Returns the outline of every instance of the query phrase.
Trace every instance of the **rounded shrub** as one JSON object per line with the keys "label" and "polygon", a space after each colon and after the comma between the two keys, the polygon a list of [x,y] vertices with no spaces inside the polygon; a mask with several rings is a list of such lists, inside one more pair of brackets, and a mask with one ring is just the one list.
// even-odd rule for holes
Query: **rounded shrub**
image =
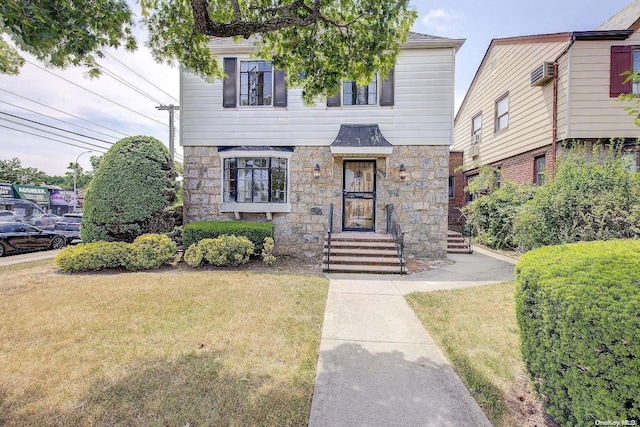
{"label": "rounded shrub", "polygon": [[146,234],[136,238],[133,243],[129,247],[129,252],[124,264],[124,267],[132,271],[144,270],[158,268],[165,264],[169,264],[174,260],[176,251],[176,244],[167,235],[153,234]]}
{"label": "rounded shrub", "polygon": [[57,256],[55,260],[56,264],[62,271],[69,272],[76,272],[95,271],[110,268],[117,268],[122,267],[129,255],[130,245],[123,242],[95,242],[91,243],[82,243],[74,246],[70,246],[61,251]]}
{"label": "rounded shrub", "polygon": [[161,232],[170,231],[174,224],[168,224],[166,208],[173,204],[179,184],[175,180],[176,174],[167,148],[157,139],[145,136],[136,136],[120,140],[105,154],[88,187],[83,207],[84,211],[81,234],[84,242],[101,241],[121,241],[132,242],[137,236],[151,232]]}
{"label": "rounded shrub", "polygon": [[198,267],[202,265],[204,257],[204,254],[200,245],[198,244],[193,244],[186,249],[184,253],[184,261],[191,267]]}
{"label": "rounded shrub", "polygon": [[604,242],[587,242],[542,248],[529,252],[522,257],[516,269],[516,313],[521,336],[521,347],[526,366],[533,383],[546,400],[547,412],[562,425],[592,425],[595,420],[636,420],[640,418],[640,240],[613,240]]}
{"label": "rounded shrub", "polygon": [[231,265],[235,266],[243,264],[249,261],[250,257],[254,252],[255,246],[249,239],[243,236],[238,237],[234,235],[224,235],[214,239],[206,239],[201,242],[201,247],[203,251],[205,259],[211,264],[217,266],[222,266]]}

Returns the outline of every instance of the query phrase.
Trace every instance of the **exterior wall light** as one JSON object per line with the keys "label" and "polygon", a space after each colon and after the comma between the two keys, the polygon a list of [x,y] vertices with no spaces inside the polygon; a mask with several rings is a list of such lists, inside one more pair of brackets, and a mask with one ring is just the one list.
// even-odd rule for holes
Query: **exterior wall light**
{"label": "exterior wall light", "polygon": [[399,168],[400,179],[404,181],[406,178],[407,174],[405,165],[402,163]]}
{"label": "exterior wall light", "polygon": [[317,163],[314,167],[313,171],[313,175],[316,179],[320,177],[320,165],[318,164]]}

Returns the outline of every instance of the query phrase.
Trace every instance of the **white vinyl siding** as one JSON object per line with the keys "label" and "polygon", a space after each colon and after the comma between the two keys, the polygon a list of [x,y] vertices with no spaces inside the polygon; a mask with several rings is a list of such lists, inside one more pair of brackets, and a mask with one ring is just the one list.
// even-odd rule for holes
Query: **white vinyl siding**
{"label": "white vinyl siding", "polygon": [[[432,48],[428,49],[406,49],[401,51],[395,69],[395,102],[393,107],[382,107],[378,105],[341,106],[328,108],[324,99],[319,99],[315,106],[308,107],[303,104],[300,90],[289,88],[287,108],[270,108],[246,106],[235,108],[222,108],[222,82],[207,83],[199,77],[185,71],[181,71],[181,145],[186,146],[241,146],[258,144],[264,146],[328,146],[335,140],[341,124],[378,124],[385,137],[394,145],[452,145],[453,128],[454,48]],[[240,61],[249,59],[248,53],[236,55],[225,53],[226,57],[235,56]]]}

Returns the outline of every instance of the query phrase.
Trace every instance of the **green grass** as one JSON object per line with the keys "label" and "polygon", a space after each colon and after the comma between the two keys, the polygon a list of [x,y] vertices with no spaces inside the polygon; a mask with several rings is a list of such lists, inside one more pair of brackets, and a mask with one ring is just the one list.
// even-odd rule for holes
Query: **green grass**
{"label": "green grass", "polygon": [[232,425],[305,425],[308,419],[328,283],[324,278],[302,275],[241,272],[165,271],[149,273],[62,274],[49,262],[0,268],[0,397],[0,425],[166,425],[171,426]]}
{"label": "green grass", "polygon": [[539,402],[531,394],[520,352],[515,313],[514,282],[457,290],[410,294],[406,298],[418,317],[452,364],[454,368],[495,426],[511,426],[534,425],[545,425]]}

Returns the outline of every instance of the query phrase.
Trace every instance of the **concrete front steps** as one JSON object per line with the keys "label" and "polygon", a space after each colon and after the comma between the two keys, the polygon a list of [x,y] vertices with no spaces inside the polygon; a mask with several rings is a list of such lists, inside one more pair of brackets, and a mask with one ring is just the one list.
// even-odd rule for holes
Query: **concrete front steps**
{"label": "concrete front steps", "polygon": [[392,236],[387,234],[378,234],[371,232],[345,232],[331,234],[331,248],[330,265],[327,267],[327,254],[329,250],[327,236],[325,236],[323,255],[323,271],[335,273],[368,273],[391,274],[401,274],[402,268]]}
{"label": "concrete front steps", "polygon": [[473,252],[472,248],[470,246],[461,233],[452,230],[448,230],[447,241],[447,253],[464,253],[469,254]]}

